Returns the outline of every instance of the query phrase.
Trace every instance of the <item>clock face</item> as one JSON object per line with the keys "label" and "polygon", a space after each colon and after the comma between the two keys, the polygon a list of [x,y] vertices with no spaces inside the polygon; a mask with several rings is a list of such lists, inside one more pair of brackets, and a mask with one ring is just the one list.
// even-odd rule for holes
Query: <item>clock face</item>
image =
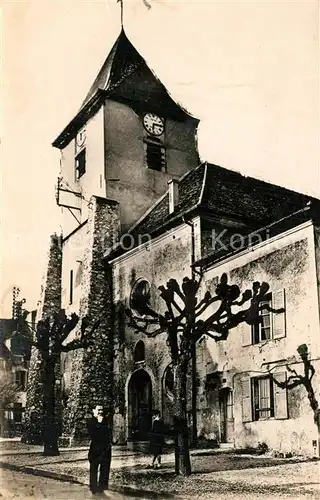
{"label": "clock face", "polygon": [[78,133],[76,137],[76,144],[78,148],[82,148],[80,147],[84,146],[86,138],[86,128],[82,128]]}
{"label": "clock face", "polygon": [[164,130],[164,120],[155,114],[151,113],[148,113],[144,115],[143,120],[143,124],[147,132],[148,132],[153,135],[158,136],[162,135]]}

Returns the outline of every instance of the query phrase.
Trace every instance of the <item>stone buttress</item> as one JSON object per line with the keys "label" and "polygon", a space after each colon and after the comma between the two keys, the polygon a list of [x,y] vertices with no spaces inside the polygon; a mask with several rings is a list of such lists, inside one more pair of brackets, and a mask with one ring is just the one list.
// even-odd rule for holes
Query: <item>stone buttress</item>
{"label": "stone buttress", "polygon": [[80,309],[80,320],[74,335],[79,335],[81,319],[88,315],[91,324],[100,318],[100,324],[94,334],[94,343],[91,347],[71,352],[70,369],[70,389],[63,416],[63,438],[69,438],[69,443],[80,442],[87,439],[86,421],[92,414],[92,408],[99,403],[112,412],[113,404],[113,329],[112,274],[110,269],[105,264],[103,257],[105,253],[119,237],[120,228],[118,202],[95,196],[90,199],[85,245],[82,266]]}
{"label": "stone buttress", "polygon": [[[42,444],[43,393],[40,372],[41,357],[36,347],[32,347],[29,369],[27,391],[27,397],[25,413],[25,421],[23,430],[22,441],[33,444]],[[43,283],[41,287],[41,293],[37,311],[36,323],[55,313],[59,312],[61,305],[61,275],[62,257],[61,238],[54,234],[51,239],[47,263],[47,268],[43,278]],[[61,427],[61,421],[60,388],[58,383],[56,386],[56,410],[57,422]],[[60,366],[57,362],[56,369],[57,380],[59,380],[60,374]]]}

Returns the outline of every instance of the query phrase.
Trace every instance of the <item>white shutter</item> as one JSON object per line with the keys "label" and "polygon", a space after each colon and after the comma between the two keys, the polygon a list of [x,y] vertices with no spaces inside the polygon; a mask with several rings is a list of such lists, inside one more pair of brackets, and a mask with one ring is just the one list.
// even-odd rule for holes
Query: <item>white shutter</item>
{"label": "white shutter", "polygon": [[250,377],[245,377],[241,380],[242,392],[242,421],[244,422],[248,422],[252,421],[252,412],[251,391],[251,381]]}
{"label": "white shutter", "polygon": [[[272,313],[272,324],[273,338],[276,339],[282,338],[286,336],[286,316],[285,311],[281,313]],[[272,293],[272,309],[285,309],[285,290],[281,289],[276,291]]]}
{"label": "white shutter", "polygon": [[[288,419],[287,396],[287,389],[283,389],[279,387],[274,382],[274,414],[276,419]],[[274,374],[275,379],[280,382],[286,382],[286,372],[279,372]]]}
{"label": "white shutter", "polygon": [[252,326],[244,322],[242,325],[242,333],[241,331],[242,337],[242,345],[243,347],[247,346],[252,345]]}

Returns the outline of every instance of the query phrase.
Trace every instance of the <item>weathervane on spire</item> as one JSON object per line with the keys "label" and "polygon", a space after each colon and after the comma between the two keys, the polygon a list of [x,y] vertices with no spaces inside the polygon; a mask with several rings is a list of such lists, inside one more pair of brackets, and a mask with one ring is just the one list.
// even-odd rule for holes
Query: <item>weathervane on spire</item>
{"label": "weathervane on spire", "polygon": [[124,8],[123,4],[123,0],[117,0],[117,3],[120,3],[121,15],[121,27],[123,30],[123,6]]}
{"label": "weathervane on spire", "polygon": [[[123,28],[123,24],[124,24],[123,20],[124,14],[124,0],[117,0],[117,3],[120,3],[121,15],[121,28]],[[147,1],[149,0],[142,0],[144,4],[147,8],[148,10],[151,9],[151,4]]]}

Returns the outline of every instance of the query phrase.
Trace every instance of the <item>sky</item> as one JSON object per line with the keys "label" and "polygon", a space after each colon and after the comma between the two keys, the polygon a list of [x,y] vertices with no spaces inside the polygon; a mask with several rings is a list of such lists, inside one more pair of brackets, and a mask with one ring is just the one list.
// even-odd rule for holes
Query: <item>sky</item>
{"label": "sky", "polygon": [[[200,120],[198,142],[201,159],[320,198],[319,157],[319,2],[314,0],[271,1],[265,0],[176,1],[154,0],[124,0],[124,24],[127,35],[175,99]],[[1,0],[1,75],[1,241],[1,317],[11,317],[12,286],[19,286],[29,311],[36,307],[46,260],[50,234],[60,231],[60,212],[55,201],[55,187],[59,169],[59,151],[51,147],[52,142],[77,112],[88,90],[120,31],[120,4],[113,0]]]}

